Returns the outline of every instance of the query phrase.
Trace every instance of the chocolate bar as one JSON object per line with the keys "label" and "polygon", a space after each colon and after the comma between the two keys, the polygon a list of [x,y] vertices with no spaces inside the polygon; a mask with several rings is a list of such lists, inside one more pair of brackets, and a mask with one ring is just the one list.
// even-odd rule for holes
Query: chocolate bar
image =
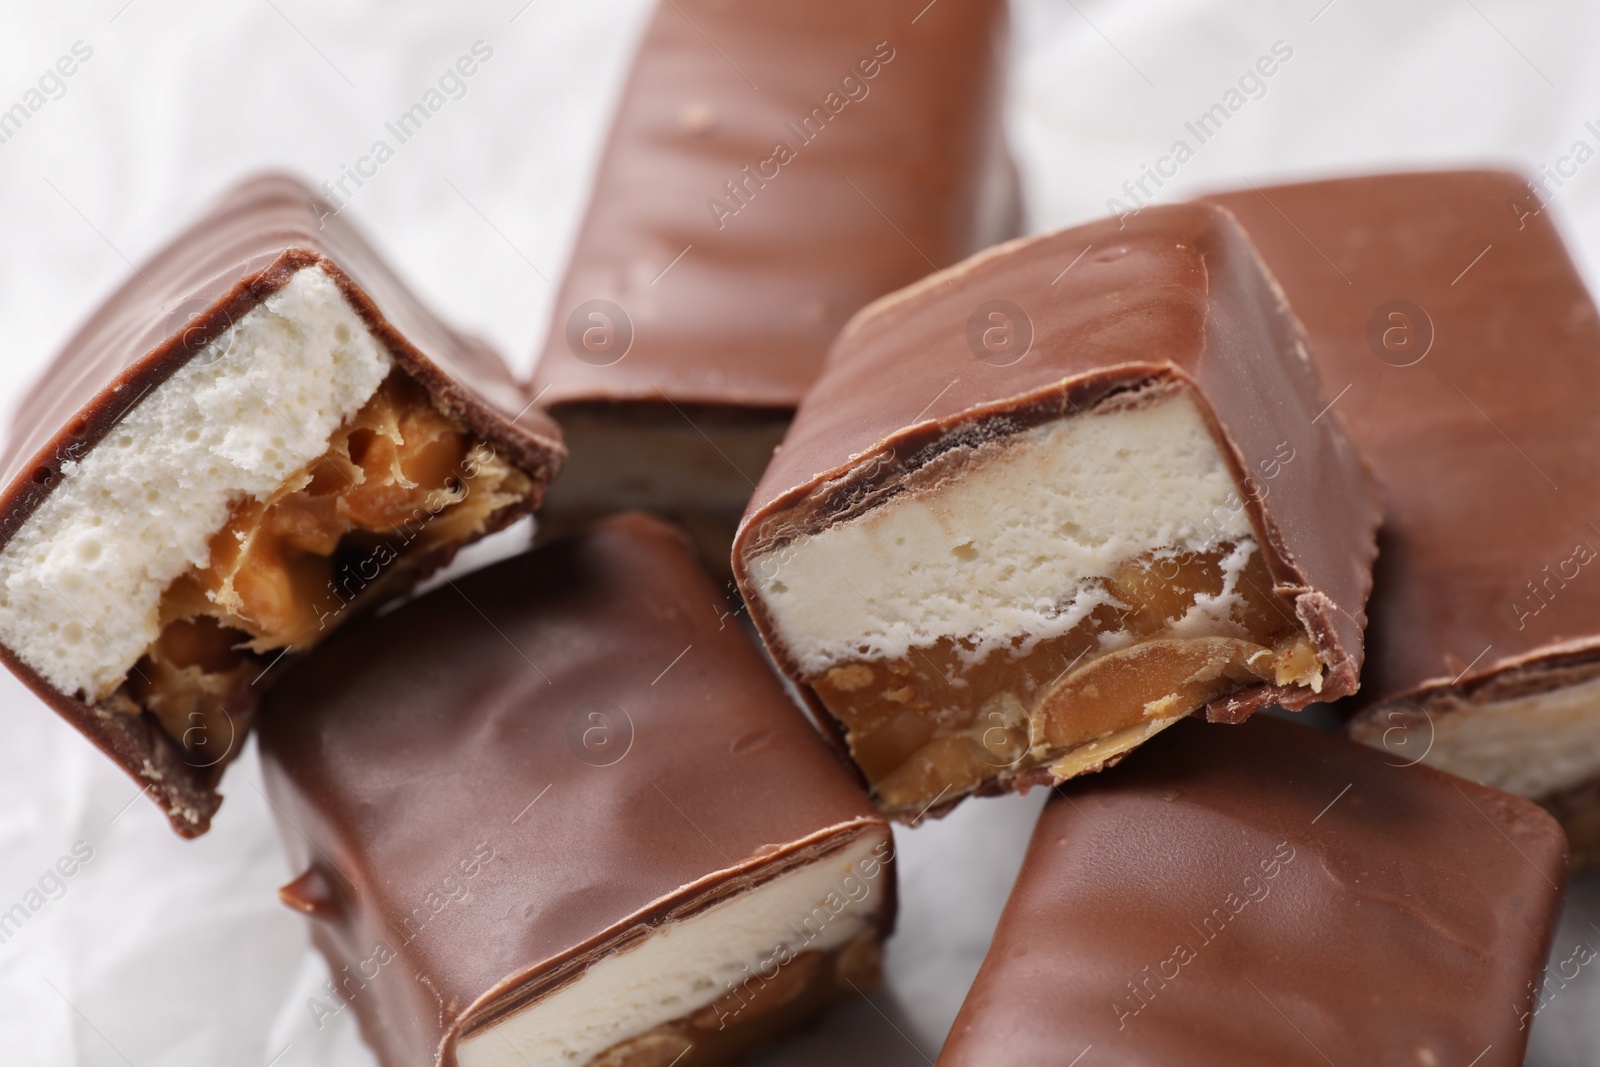
{"label": "chocolate bar", "polygon": [[1181,723],[1137,760],[1088,784],[1064,786],[1044,810],[994,940],[939,1059],[939,1067],[967,1067],[998,1062],[1215,1065],[1442,1064],[1520,1066],[1565,878],[1565,844],[1555,820],[1525,800],[1424,767],[1402,768],[1368,747],[1265,715],[1233,731]]}
{"label": "chocolate bar", "polygon": [[660,3],[644,34],[603,156],[531,391],[565,429],[573,458],[540,517],[542,528],[555,532],[620,508],[639,507],[671,514],[694,533],[710,566],[725,568],[733,529],[792,413],[819,370],[829,342],[851,314],[870,301],[1019,230],[1018,199],[999,120],[1007,23],[1005,0],[929,5],[923,0],[780,0],[759,5],[679,0]]}
{"label": "chocolate bar", "polygon": [[270,175],[245,182],[142,267],[78,330],[22,404],[5,452],[0,511],[0,660],[140,783],[185,838],[205,833],[220,802],[216,784],[250,728],[254,705],[281,656],[308,648],[354,613],[407,588],[465,543],[535,508],[564,454],[556,426],[528,408],[509,371],[484,344],[453,332],[420,306],[357,233],[298,181]]}
{"label": "chocolate bar", "polygon": [[353,1010],[366,1039],[387,1067],[540,1063],[638,1065],[724,1063],[879,981],[879,947],[893,920],[892,838],[855,780],[805,720],[744,634],[720,618],[720,597],[679,532],[657,519],[630,513],[473,574],[342,632],[302,660],[266,700],[260,734],[267,789],[299,877],[280,892],[285,903],[312,916],[312,938],[334,974],[313,1015]]}
{"label": "chocolate bar", "polygon": [[1239,228],[1220,209],[1182,205],[1001,246],[868,307],[846,329],[752,500],[735,542],[734,571],[755,623],[777,660],[809,696],[865,774],[883,811],[912,821],[970,794],[1021,788],[1101,768],[1198,708],[1214,721],[1236,722],[1274,702],[1295,709],[1355,691],[1377,514],[1360,462],[1326,409],[1295,326]]}
{"label": "chocolate bar", "polygon": [[1244,191],[1215,198],[1242,220],[1305,326],[1323,383],[1381,484],[1386,520],[1374,599],[1371,650],[1351,731],[1359,740],[1389,748],[1395,762],[1424,762],[1546,804],[1567,826],[1576,864],[1600,859],[1600,604],[1588,586],[1597,554],[1600,432],[1586,399],[1600,392],[1600,320],[1559,234],[1527,183],[1508,173],[1448,172],[1378,176]]}

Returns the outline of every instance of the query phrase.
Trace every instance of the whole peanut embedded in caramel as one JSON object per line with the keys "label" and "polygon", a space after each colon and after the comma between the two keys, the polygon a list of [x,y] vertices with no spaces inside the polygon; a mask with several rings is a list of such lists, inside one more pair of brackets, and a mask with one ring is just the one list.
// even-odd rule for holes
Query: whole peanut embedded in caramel
{"label": "whole peanut embedded in caramel", "polygon": [[352,603],[394,569],[398,562],[470,540],[531,493],[532,481],[435,405],[430,395],[405,373],[395,369],[363,407],[333,435],[326,453],[287,479],[269,498],[241,501],[211,541],[208,566],[193,568],[166,589],[159,608],[162,631],[138,662],[112,705],[155,714],[170,735],[190,749],[232,734],[228,717],[252,706],[251,684],[277,650],[308,648],[344,619]]}
{"label": "whole peanut embedded in caramel", "polygon": [[[1046,765],[1063,778],[1111,753],[1088,755],[1109,738],[1138,739],[1226,694],[1260,683],[1320,685],[1320,665],[1286,602],[1277,596],[1259,551],[1253,551],[1229,590],[1224,565],[1236,546],[1225,544],[1203,553],[1151,553],[1126,562],[1102,583],[1115,605],[1103,603],[1066,634],[1039,641],[1024,653],[1003,649],[976,659],[949,638],[890,661],[854,661],[834,666],[808,681],[829,711],[844,725],[850,749],[885,811],[916,814],[938,798],[954,799],[990,781]],[[1201,608],[1231,592],[1222,608],[1196,614]]]}

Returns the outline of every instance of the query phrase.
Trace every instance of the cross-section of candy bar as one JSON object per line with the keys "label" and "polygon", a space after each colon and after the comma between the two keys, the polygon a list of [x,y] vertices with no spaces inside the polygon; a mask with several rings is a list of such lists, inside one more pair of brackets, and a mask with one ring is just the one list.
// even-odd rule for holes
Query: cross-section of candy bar
{"label": "cross-section of candy bar", "polygon": [[333,971],[322,1005],[330,1013],[351,1009],[385,1067],[549,1064],[659,1067],[724,1063],[877,984],[880,942],[893,918],[892,838],[857,782],[805,720],[743,632],[724,620],[720,592],[694,562],[682,534],[658,520],[632,513],[465,577],[382,616],[360,621],[302,660],[268,698],[260,722],[266,785],[300,877],[281,891],[284,902],[311,915],[313,939]]}
{"label": "cross-section of candy bar", "polygon": [[1600,429],[1588,398],[1600,393],[1600,316],[1540,198],[1517,176],[1489,171],[1376,176],[1245,191],[1215,198],[1239,217],[1287,292],[1329,393],[1381,486],[1386,518],[1373,604],[1370,655],[1352,729],[1357,739],[1390,748],[1396,762],[1422,761],[1546,804],[1567,826],[1576,865],[1600,860],[1600,576],[1600,514],[1590,504],[1600,493]]}
{"label": "cross-section of candy bar", "polygon": [[268,177],[246,182],[136,272],[73,337],[23,404],[5,453],[6,487],[0,498],[0,656],[34,690],[141,783],[184,837],[204,833],[221,799],[215,788],[227,763],[240,750],[268,671],[286,654],[303,651],[354,614],[447,561],[459,546],[534,509],[564,455],[557,428],[527,405],[500,359],[479,342],[452,332],[419,305],[349,226],[293,179]]}
{"label": "cross-section of candy bar", "polygon": [[885,812],[910,820],[969,795],[1062,780],[1105,765],[1192,711],[1233,723],[1272,702],[1295,708],[1355,691],[1377,514],[1362,466],[1327,408],[1292,320],[1239,228],[1220,210],[1186,205],[1001,246],[868,307],[846,328],[753,499],[735,543],[734,569],[755,622],[778,661],[834,724]]}
{"label": "cross-section of candy bar", "polygon": [[1540,1002],[1539,981],[1561,906],[1566,851],[1559,826],[1537,805],[1422,766],[1406,767],[1344,738],[1266,716],[1229,731],[1182,723],[1138,758],[1090,783],[1065,785],[1044,810],[995,938],[939,1059],[939,1067],[1034,1063],[1151,1067],[1384,1065],[1518,1067]]}
{"label": "cross-section of candy bar", "polygon": [[617,112],[531,390],[566,430],[573,457],[540,521],[551,532],[630,506],[671,514],[694,533],[709,566],[725,569],[729,541],[750,494],[839,327],[867,302],[1018,231],[1018,202],[999,117],[1007,25],[1004,0],[928,6],[925,0],[776,0],[734,5],[719,0],[662,0],[645,32]]}

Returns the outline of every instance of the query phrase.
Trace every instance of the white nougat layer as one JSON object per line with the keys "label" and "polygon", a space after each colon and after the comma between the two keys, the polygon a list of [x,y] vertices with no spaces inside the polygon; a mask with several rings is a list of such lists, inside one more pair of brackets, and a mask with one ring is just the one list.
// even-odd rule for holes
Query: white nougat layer
{"label": "white nougat layer", "polygon": [[931,489],[901,494],[855,518],[750,560],[747,572],[783,642],[804,672],[813,676],[842,661],[895,659],[945,638],[970,640],[978,656],[1023,638],[1025,645],[1066,633],[1109,597],[1091,580],[1112,574],[1118,564],[1152,550],[1202,551],[1227,541],[1254,550],[1253,530],[1229,469],[1188,390],[1182,388],[1145,405],[1063,418],[989,444],[966,466]]}
{"label": "white nougat layer", "polygon": [[137,403],[81,461],[62,463],[62,480],[0,553],[0,640],[61,691],[97,700],[114,691],[158,632],[158,605],[165,589],[191,567],[209,563],[209,541],[240,499],[267,496],[291,474],[325,452],[332,434],[371,397],[392,366],[392,360],[326,272],[314,267],[303,270]]}
{"label": "white nougat layer", "polygon": [[1375,741],[1392,752],[1398,761],[1412,762],[1420,757],[1428,765],[1535,801],[1600,777],[1600,678],[1578,684],[1510,699],[1465,705],[1458,709],[1428,714],[1424,722],[1383,729]]}
{"label": "white nougat layer", "polygon": [[456,1054],[460,1067],[580,1067],[614,1045],[696,1012],[751,980],[750,991],[757,991],[763,967],[769,980],[780,961],[803,952],[839,949],[874,924],[884,902],[890,871],[880,862],[889,850],[887,829],[862,834],[843,848],[683,920],[663,924],[636,946],[603,958],[587,968],[578,979],[524,1009],[461,1040]]}

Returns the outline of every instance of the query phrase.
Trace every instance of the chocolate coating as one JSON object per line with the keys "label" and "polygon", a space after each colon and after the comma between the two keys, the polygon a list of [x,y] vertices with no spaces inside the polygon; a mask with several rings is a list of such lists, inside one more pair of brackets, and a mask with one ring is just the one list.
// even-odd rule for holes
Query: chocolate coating
{"label": "chocolate coating", "polygon": [[[979,0],[930,6],[923,0],[782,0],[757,5],[711,0],[676,0],[658,5],[634,62],[554,315],[531,393],[550,406],[615,401],[788,410],[796,406],[818,372],[829,342],[850,315],[871,300],[1015,231],[1014,178],[1005,160],[998,117],[1006,20],[1004,0]],[[592,299],[615,302],[631,322],[632,347],[615,363],[568,343],[569,322]],[[1003,190],[1013,200],[1007,211],[984,210]]]}
{"label": "chocolate coating", "polygon": [[1532,803],[1422,766],[1397,767],[1380,752],[1295,724],[1264,716],[1232,730],[1209,729],[1184,721],[1151,742],[1141,758],[1086,782],[1063,785],[1042,816],[990,951],[946,1043],[939,1067],[1068,1062],[1092,1045],[1082,1063],[1147,1067],[1255,1064],[1517,1065],[1527,1040],[1525,1021],[1559,910],[1565,863],[1565,841],[1556,822]]}
{"label": "chocolate coating", "polygon": [[[527,471],[536,485],[534,506],[565,457],[559,431],[546,416],[527,407],[509,370],[487,344],[451,330],[416,300],[359,233],[303,184],[286,176],[264,175],[238,184],[201,218],[153,256],[98,308],[64,347],[18,409],[0,465],[7,473],[0,497],[0,548],[62,480],[61,467],[86,455],[141,398],[284,284],[299,269],[318,265],[331,277],[399,366],[425,386],[441,406]],[[226,762],[195,767],[148,713],[136,717],[99,711],[57,690],[2,645],[0,659],[57,712],[147,788],[181,836],[204,834],[221,799],[216,790]],[[248,725],[240,723],[233,749],[241,748]]]}
{"label": "chocolate coating", "polygon": [[[459,1035],[538,996],[667,918],[695,911],[882,824],[861,789],[804,720],[740,629],[722,618],[722,600],[674,527],[629,513],[442,587],[388,614],[351,625],[308,655],[271,694],[262,710],[260,739],[267,789],[301,880],[284,889],[285,900],[313,913],[313,939],[337,976],[386,946],[394,958],[348,1000],[385,1064],[451,1063]],[[467,884],[469,892],[413,930],[405,924],[480,843],[495,854]]]}
{"label": "chocolate coating", "polygon": [[1213,197],[1240,219],[1289,297],[1330,395],[1349,388],[1335,409],[1368,459],[1382,490],[1385,519],[1361,705],[1423,697],[1508,695],[1592,677],[1600,668],[1600,602],[1580,588],[1546,596],[1529,588],[1573,556],[1575,544],[1597,545],[1593,499],[1600,494],[1600,431],[1587,409],[1600,390],[1600,318],[1556,230],[1523,181],[1512,174],[1467,171],[1376,176],[1251,190]]}
{"label": "chocolate coating", "polygon": [[[893,491],[896,479],[955,446],[1085,412],[1120,392],[1151,382],[1189,386],[1239,485],[1254,486],[1276,448],[1289,444],[1296,459],[1265,491],[1241,493],[1279,594],[1292,601],[1326,668],[1322,700],[1355,690],[1378,514],[1362,465],[1340,431],[1317,417],[1326,404],[1305,356],[1302,339],[1242,232],[1224,211],[1192,205],[1149,209],[1121,228],[1111,220],[1000,246],[869,306],[839,335],[824,370],[750,502],[735,543],[734,567],[755,621],[782,665],[800,679],[753,590],[746,566],[752,557],[854,515]],[[998,298],[1012,303],[1013,327],[1031,334],[1031,346],[1010,362],[989,359],[969,340],[974,313]],[[1302,706],[1309,692],[1262,685],[1214,702],[1207,710],[1213,719],[1235,720],[1276,701]]]}

